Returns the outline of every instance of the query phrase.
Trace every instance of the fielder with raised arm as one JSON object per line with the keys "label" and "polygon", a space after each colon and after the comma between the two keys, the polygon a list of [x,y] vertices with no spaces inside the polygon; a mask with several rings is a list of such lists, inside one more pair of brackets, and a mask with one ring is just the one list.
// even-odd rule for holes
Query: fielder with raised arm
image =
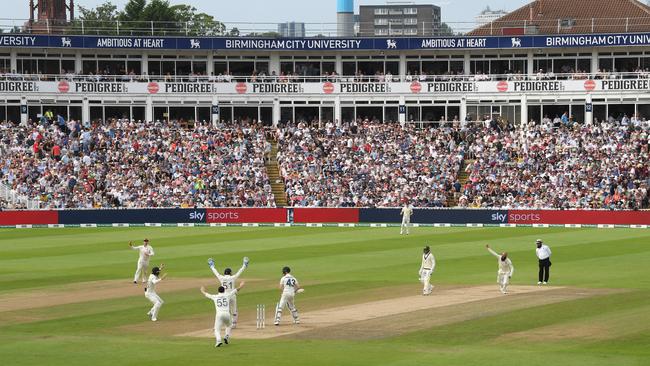
{"label": "fielder with raised arm", "polygon": [[431,252],[429,246],[425,246],[423,250],[422,262],[419,271],[420,281],[424,284],[423,291],[424,296],[431,294],[433,287],[430,283],[430,279],[431,275],[435,268],[436,264],[434,255]]}
{"label": "fielder with raised arm", "polygon": [[493,255],[498,258],[498,265],[497,282],[500,286],[500,290],[503,294],[507,294],[507,288],[514,271],[514,267],[511,260],[508,257],[507,251],[502,253],[503,254],[499,254],[490,248],[489,245],[486,245],[487,250]]}
{"label": "fielder with raised arm", "polygon": [[153,248],[149,244],[149,240],[144,238],[143,245],[137,246],[133,246],[132,242],[129,242],[129,246],[134,250],[139,250],[139,258],[137,264],[137,268],[134,276],[133,283],[136,284],[140,278],[143,284],[146,281],[147,277],[146,273],[148,268],[150,258],[155,255]]}
{"label": "fielder with raised arm", "polygon": [[153,305],[147,314],[150,316],[153,322],[157,321],[157,317],[160,309],[164,303],[164,302],[156,292],[156,285],[166,277],[166,273],[160,276],[160,274],[164,267],[164,264],[161,264],[160,267],[153,267],[152,272],[147,281],[145,289],[145,296]]}
{"label": "fielder with raised arm", "polygon": [[400,235],[404,234],[409,235],[410,231],[410,219],[413,212],[413,210],[412,205],[406,203],[404,207],[401,210],[400,214],[402,217],[402,223],[400,229]]}
{"label": "fielder with raised arm", "polygon": [[283,275],[280,281],[279,287],[282,292],[281,298],[276,308],[276,311],[274,325],[279,326],[283,309],[286,306],[290,311],[294,320],[294,324],[300,324],[298,313],[294,303],[294,298],[296,293],[300,293],[304,291],[300,286],[297,279],[290,274],[291,270],[289,267],[283,267],[282,271]]}
{"label": "fielder with raised arm", "polygon": [[225,336],[223,339],[226,345],[228,344],[233,326],[230,306],[231,302],[231,298],[237,294],[246,283],[242,281],[238,288],[234,289],[227,293],[224,286],[220,286],[218,289],[218,294],[213,295],[206,292],[204,287],[200,288],[201,293],[206,297],[212,299],[214,302],[216,311],[214,327],[214,333],[216,340],[215,347],[219,347],[222,346],[221,328],[225,326]]}
{"label": "fielder with raised arm", "polygon": [[249,263],[249,258],[244,256],[243,261],[243,265],[235,275],[232,275],[232,268],[224,268],[224,275],[221,275],[215,267],[213,258],[209,258],[208,261],[209,266],[213,273],[219,280],[221,284],[224,288],[226,294],[232,295],[230,298],[230,309],[232,316],[232,328],[236,328],[238,317],[237,306],[236,291],[234,291],[236,286],[235,283],[236,281],[247,267]]}

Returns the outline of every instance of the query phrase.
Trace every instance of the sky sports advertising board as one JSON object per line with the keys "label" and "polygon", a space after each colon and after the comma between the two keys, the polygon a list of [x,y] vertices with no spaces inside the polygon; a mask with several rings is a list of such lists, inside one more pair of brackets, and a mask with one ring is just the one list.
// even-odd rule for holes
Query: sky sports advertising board
{"label": "sky sports advertising board", "polygon": [[631,33],[627,34],[552,35],[546,36],[507,36],[408,38],[257,38],[189,37],[130,37],[108,36],[74,36],[22,35],[16,34],[0,35],[0,48],[27,48],[31,47],[44,48],[109,49],[146,49],[169,50],[254,50],[277,51],[303,51],[318,50],[341,51],[368,50],[432,50],[455,49],[507,49],[530,48],[604,47],[631,46],[650,46],[650,33]]}

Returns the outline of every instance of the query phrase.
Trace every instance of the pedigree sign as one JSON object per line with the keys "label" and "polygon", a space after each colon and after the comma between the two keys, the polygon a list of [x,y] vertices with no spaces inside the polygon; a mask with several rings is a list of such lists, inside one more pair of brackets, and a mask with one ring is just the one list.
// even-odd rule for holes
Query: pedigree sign
{"label": "pedigree sign", "polygon": [[520,81],[422,81],[386,83],[387,82],[340,82],[306,83],[283,82],[253,83],[238,82],[224,83],[194,82],[108,82],[40,81],[0,81],[0,92],[10,94],[18,94],[22,95],[39,94],[126,95],[245,95],[272,96],[311,95],[433,95],[468,94],[496,94],[503,93],[526,94],[540,94],[570,92],[603,92],[608,91],[631,92],[650,91],[650,78],[617,80],[554,80]]}

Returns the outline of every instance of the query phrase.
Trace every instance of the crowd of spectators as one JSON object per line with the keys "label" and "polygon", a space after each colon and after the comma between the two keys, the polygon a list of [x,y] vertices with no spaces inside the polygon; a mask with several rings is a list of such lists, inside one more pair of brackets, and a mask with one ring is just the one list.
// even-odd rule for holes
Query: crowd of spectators
{"label": "crowd of spectators", "polygon": [[265,167],[265,153],[269,150],[263,127],[258,125],[238,124],[226,126],[197,125],[191,129],[183,129],[176,123],[159,122],[139,123],[127,120],[98,121],[82,125],[73,120],[63,124],[44,124],[20,126],[5,122],[0,124],[0,183],[10,187],[16,194],[39,198],[42,208],[171,207],[274,207],[274,199]]}
{"label": "crowd of spectators", "polygon": [[458,133],[450,128],[416,129],[410,126],[375,123],[365,120],[338,127],[331,122],[322,127],[311,127],[303,123],[289,125],[279,128],[276,133],[279,146],[278,160],[290,205],[318,207],[396,207],[408,202],[420,207],[446,207],[448,195],[452,190],[463,158],[464,147]]}
{"label": "crowd of spectators", "polygon": [[[532,208],[644,209],[650,207],[650,155],[649,151],[650,123],[635,116],[623,116],[589,124],[577,123],[565,113],[562,117],[547,118],[518,126],[486,116],[481,124],[457,121],[424,128],[369,120],[359,120],[337,126],[333,123],[290,123],[266,130],[254,121],[214,126],[200,123],[188,129],[175,122],[139,122],[116,119],[83,124],[58,118],[20,126],[7,122],[0,123],[0,182],[17,195],[40,201],[40,208],[170,207],[273,207],[275,202],[265,164],[273,139],[277,140],[279,169],[289,205],[302,207],[397,207],[407,202],[419,207],[444,207],[457,202],[459,207]],[[472,162],[464,168],[469,178],[461,184],[458,176],[464,159]],[[0,207],[21,209],[0,196]]]}
{"label": "crowd of spectators", "polygon": [[649,207],[648,184],[650,180],[648,141],[650,134],[650,126],[646,123],[624,125],[607,121],[589,125],[554,123],[547,120],[540,124],[529,124],[520,128],[483,128],[469,146],[469,155],[477,159],[466,167],[469,179],[463,188],[459,205],[467,207],[543,208],[640,209]]}

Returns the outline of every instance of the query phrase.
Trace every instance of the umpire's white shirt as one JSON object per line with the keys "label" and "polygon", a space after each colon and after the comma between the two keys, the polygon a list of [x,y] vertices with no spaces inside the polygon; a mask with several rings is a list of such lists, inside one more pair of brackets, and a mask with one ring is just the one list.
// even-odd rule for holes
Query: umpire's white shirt
{"label": "umpire's white shirt", "polygon": [[550,248],[546,245],[542,245],[541,247],[536,249],[536,254],[539,260],[543,260],[549,258],[551,255],[552,254]]}

